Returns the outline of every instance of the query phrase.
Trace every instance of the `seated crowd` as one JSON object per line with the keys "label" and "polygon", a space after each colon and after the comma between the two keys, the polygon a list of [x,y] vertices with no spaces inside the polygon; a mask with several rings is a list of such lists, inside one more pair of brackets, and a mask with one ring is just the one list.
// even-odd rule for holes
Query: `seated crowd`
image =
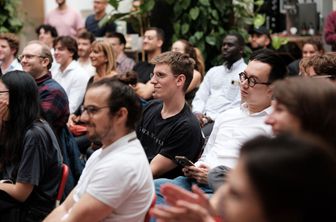
{"label": "seated crowd", "polygon": [[[303,44],[302,58],[287,66],[280,55],[270,47],[271,35],[264,29],[253,30],[251,40],[252,53],[245,63],[243,56],[245,41],[240,33],[230,33],[223,37],[221,48],[222,64],[211,68],[205,74],[204,61],[197,48],[185,39],[176,40],[168,52],[161,52],[165,33],[157,27],[148,28],[144,34],[143,49],[147,56],[147,61],[137,63],[125,54],[126,41],[123,34],[115,32],[115,25],[110,25],[113,34],[97,28],[97,23],[104,15],[107,0],[96,0],[95,13],[86,22],[87,30],[71,30],[71,34],[58,36],[58,30],[49,24],[43,24],[36,29],[39,38],[24,46],[20,56],[18,36],[10,33],[0,33],[0,46],[7,49],[6,53],[0,52],[1,75],[0,80],[0,221],[176,221],[214,221],[237,222],[260,221],[271,222],[290,221],[336,221],[336,136],[333,130],[336,126],[336,83],[336,54],[324,53],[319,42],[310,40]],[[61,205],[55,208],[56,197],[59,193],[63,163],[68,166],[69,170]],[[291,77],[287,76],[289,68]]]}

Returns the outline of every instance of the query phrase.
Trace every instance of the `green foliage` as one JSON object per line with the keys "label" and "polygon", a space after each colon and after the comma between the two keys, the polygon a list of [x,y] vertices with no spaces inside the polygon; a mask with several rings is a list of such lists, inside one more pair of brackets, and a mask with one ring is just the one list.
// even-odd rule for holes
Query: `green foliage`
{"label": "green foliage", "polygon": [[0,33],[10,32],[13,33],[19,33],[23,26],[23,24],[20,18],[18,18],[17,13],[17,9],[20,1],[18,0],[0,0]]}
{"label": "green foliage", "polygon": [[277,36],[273,36],[272,39],[272,47],[276,50],[278,50],[281,46],[282,45],[286,45],[288,42],[288,38],[284,37]]}

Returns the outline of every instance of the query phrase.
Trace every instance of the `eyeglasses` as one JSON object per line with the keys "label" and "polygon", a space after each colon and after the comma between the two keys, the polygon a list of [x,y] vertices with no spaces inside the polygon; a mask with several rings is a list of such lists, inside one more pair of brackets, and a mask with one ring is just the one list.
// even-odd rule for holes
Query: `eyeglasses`
{"label": "eyeglasses", "polygon": [[44,58],[46,58],[44,56],[29,54],[23,54],[18,56],[19,61],[21,61],[25,58],[27,58],[29,60],[35,57]]}
{"label": "eyeglasses", "polygon": [[0,95],[1,93],[5,93],[10,92],[8,90],[6,91],[0,91]]}
{"label": "eyeglasses", "polygon": [[86,107],[82,105],[80,108],[82,115],[84,112],[88,112],[86,113],[91,117],[96,114],[102,109],[107,108],[109,108],[109,106],[98,107],[94,106],[88,106]]}
{"label": "eyeglasses", "polygon": [[320,79],[323,78],[321,79],[326,78],[331,80],[335,80],[336,78],[334,75],[315,75],[310,77],[316,79]]}
{"label": "eyeglasses", "polygon": [[150,78],[151,80],[154,76],[156,80],[159,80],[165,78],[168,74],[163,73],[159,72],[155,72],[157,73],[150,73]]}
{"label": "eyeglasses", "polygon": [[255,79],[256,78],[252,76],[248,77],[245,72],[241,72],[239,75],[239,78],[241,82],[244,82],[246,79],[249,87],[253,87],[257,84],[269,85],[272,83],[268,82],[259,82]]}

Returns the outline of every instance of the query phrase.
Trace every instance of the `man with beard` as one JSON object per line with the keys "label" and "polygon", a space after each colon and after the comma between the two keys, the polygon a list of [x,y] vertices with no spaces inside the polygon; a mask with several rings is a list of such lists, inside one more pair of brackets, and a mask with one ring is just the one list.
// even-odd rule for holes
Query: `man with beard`
{"label": "man with beard", "polygon": [[240,102],[239,85],[238,83],[239,79],[239,73],[245,70],[246,65],[242,57],[244,46],[244,38],[239,34],[233,33],[226,36],[223,41],[222,48],[222,55],[224,59],[224,65],[216,66],[210,69],[205,76],[204,79],[199,88],[192,103],[192,108],[195,115],[199,121],[205,136],[209,136],[211,132],[214,122],[218,114],[228,109],[239,106]]}
{"label": "man with beard", "polygon": [[84,28],[84,22],[79,12],[76,10],[70,7],[66,4],[66,0],[56,0],[58,7],[49,12],[46,16],[44,22],[44,24],[48,24],[53,26],[55,27],[57,31],[59,36],[70,36],[75,37],[80,30]]}
{"label": "man with beard", "polygon": [[46,222],[57,221],[87,221],[94,222],[103,221],[107,222],[118,221],[124,221],[133,222],[144,221],[145,215],[151,204],[154,192],[153,181],[150,168],[144,151],[134,131],[136,123],[140,118],[141,114],[141,104],[134,92],[129,86],[117,80],[113,80],[105,78],[90,85],[86,93],[84,104],[82,107],[81,121],[85,123],[87,127],[87,135],[92,140],[98,140],[102,142],[102,147],[94,152],[88,160],[78,183],[66,200],[45,219]]}
{"label": "man with beard", "polygon": [[92,50],[92,44],[95,40],[95,36],[90,32],[89,32],[83,31],[85,32],[81,32],[77,37],[78,51],[78,64],[87,72],[89,76],[92,76],[96,74],[96,68],[91,65],[90,54]]}
{"label": "man with beard", "polygon": [[139,82],[134,88],[138,96],[144,99],[148,99],[152,98],[152,94],[154,90],[153,86],[150,82],[150,74],[153,72],[154,66],[151,62],[152,59],[161,53],[162,49],[161,50],[164,40],[164,30],[154,27],[149,27],[145,32],[143,39],[143,49],[146,53],[147,59],[146,61],[137,63],[134,67],[133,70],[138,74],[138,78]]}

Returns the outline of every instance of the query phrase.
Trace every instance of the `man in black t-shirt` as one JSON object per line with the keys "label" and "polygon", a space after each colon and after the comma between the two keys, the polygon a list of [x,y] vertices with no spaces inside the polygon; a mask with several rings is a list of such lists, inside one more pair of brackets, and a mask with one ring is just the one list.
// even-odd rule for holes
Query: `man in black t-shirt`
{"label": "man in black t-shirt", "polygon": [[164,177],[165,178],[173,178],[183,174],[180,166],[178,166],[175,160],[175,156],[184,156],[195,162],[200,154],[204,141],[198,121],[191,111],[185,100],[185,93],[192,79],[194,62],[189,56],[176,52],[166,52],[154,58],[155,67],[150,82],[154,87],[153,97],[160,100],[152,100],[145,109],[137,131],[137,135],[144,148],[150,164],[154,178]]}

